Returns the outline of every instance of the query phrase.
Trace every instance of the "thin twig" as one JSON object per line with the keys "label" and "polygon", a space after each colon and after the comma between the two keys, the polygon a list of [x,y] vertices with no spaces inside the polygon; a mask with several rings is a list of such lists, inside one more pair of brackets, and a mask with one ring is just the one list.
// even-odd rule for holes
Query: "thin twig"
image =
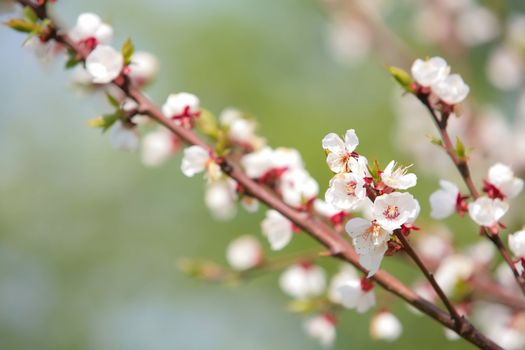
{"label": "thin twig", "polygon": [[[431,104],[428,97],[428,94],[416,94],[417,97],[428,110],[440,134],[442,142],[442,146],[456,167],[467,187],[474,201],[480,197],[472,179],[470,170],[467,159],[460,159],[457,155],[447,130],[447,125],[448,115],[443,114],[440,118]],[[506,263],[512,271],[516,281],[525,296],[525,278],[519,274],[519,272],[515,266],[509,253],[498,234],[494,234],[485,227],[481,226],[480,230],[496,247]]]}
{"label": "thin twig", "polygon": [[394,231],[395,236],[399,239],[402,244],[405,251],[411,258],[416,264],[423,273],[449,312],[456,323],[456,326],[458,330],[463,326],[464,322],[464,318],[459,315],[457,311],[439,285],[435,279],[433,275],[429,270],[413,248],[403,233],[399,229]]}

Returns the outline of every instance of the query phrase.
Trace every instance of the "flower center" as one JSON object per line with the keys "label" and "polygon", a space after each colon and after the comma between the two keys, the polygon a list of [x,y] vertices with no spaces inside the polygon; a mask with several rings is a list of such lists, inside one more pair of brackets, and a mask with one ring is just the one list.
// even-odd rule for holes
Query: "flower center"
{"label": "flower center", "polygon": [[355,195],[357,184],[357,183],[353,181],[346,184],[345,189],[348,195],[355,196]]}
{"label": "flower center", "polygon": [[385,210],[383,213],[384,217],[390,220],[396,219],[400,214],[399,209],[397,206],[389,205]]}
{"label": "flower center", "polygon": [[371,240],[373,245],[378,245],[382,239],[382,233],[381,226],[375,223],[372,223],[370,227],[365,231],[364,236],[365,240],[369,241]]}

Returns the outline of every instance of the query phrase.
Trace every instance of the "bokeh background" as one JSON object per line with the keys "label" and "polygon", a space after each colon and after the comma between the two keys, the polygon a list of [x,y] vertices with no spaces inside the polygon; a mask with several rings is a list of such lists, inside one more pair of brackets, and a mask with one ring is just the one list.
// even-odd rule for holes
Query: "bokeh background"
{"label": "bokeh background", "polygon": [[[260,234],[259,224],[263,209],[254,217],[240,211],[236,219],[228,223],[213,221],[204,206],[202,182],[180,174],[180,155],[161,168],[143,168],[137,155],[113,151],[106,136],[86,126],[86,119],[110,111],[102,95],[88,96],[72,86],[69,73],[62,69],[63,61],[42,63],[30,49],[22,48],[23,36],[3,27],[0,31],[0,339],[0,349],[95,349],[99,350],[238,349],[318,349],[318,345],[304,336],[300,317],[286,312],[288,298],[276,287],[278,274],[270,274],[236,287],[212,285],[186,277],[177,270],[176,263],[180,257],[204,257],[223,263],[226,244],[240,234]],[[155,0],[143,2],[93,0],[88,2],[59,0],[55,12],[70,26],[80,12],[96,12],[115,27],[117,44],[131,36],[138,48],[153,52],[161,61],[161,72],[147,93],[160,104],[170,92],[187,91],[197,94],[206,107],[217,113],[226,107],[235,106],[256,115],[270,144],[299,148],[309,169],[324,189],[330,176],[319,141],[327,132],[356,128],[361,139],[360,152],[384,165],[393,158],[409,164],[412,158],[397,149],[394,140],[396,118],[392,104],[394,85],[383,67],[391,58],[373,51],[350,65],[334,55],[330,43],[331,16],[323,2],[312,0]],[[360,317],[350,310],[342,315],[335,349],[355,349],[470,348],[464,341],[450,342],[444,338],[442,329],[430,320],[412,315],[401,303],[386,295],[379,304],[391,306],[406,329],[400,340],[391,344],[370,340],[368,326],[371,313]],[[389,11],[385,24],[397,35],[410,37],[410,28],[404,19],[411,9],[408,1],[401,2]],[[483,78],[477,78],[472,94],[513,109],[510,98],[490,87]],[[423,221],[429,210],[426,198],[436,186],[436,178],[416,164],[413,169],[423,173],[415,193],[423,205]],[[382,265],[409,283],[415,273],[397,258],[390,258]],[[480,65],[488,48],[481,47],[469,55],[454,58],[458,68]],[[433,47],[408,41],[415,55],[423,56],[441,52]],[[296,238],[288,251],[300,250],[315,245],[304,234]],[[476,239],[474,225],[451,220],[471,232],[458,239],[463,242]],[[510,1],[504,11],[517,11],[522,4]],[[330,262],[325,266],[333,272],[338,266]]]}

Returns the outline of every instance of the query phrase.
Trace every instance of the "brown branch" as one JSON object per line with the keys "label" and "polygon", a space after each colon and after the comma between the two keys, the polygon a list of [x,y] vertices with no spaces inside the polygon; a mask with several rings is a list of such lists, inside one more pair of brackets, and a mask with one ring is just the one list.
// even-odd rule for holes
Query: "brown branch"
{"label": "brown branch", "polygon": [[397,237],[402,244],[405,251],[417,265],[431,285],[434,290],[442,301],[445,306],[456,323],[456,329],[461,329],[464,325],[465,319],[458,314],[457,311],[439,285],[435,279],[433,275],[428,269],[424,263],[420,258],[416,252],[412,247],[407,239],[403,233],[399,229],[394,231],[395,236]]}
{"label": "brown branch", "polygon": [[[264,187],[251,179],[239,168],[229,163],[227,159],[222,159],[218,162],[223,172],[236,181],[251,195],[270,207],[278,211],[327,248],[334,257],[353,265],[363,272],[368,271],[360,265],[358,257],[349,242],[323,223],[311,217],[306,217],[304,213],[290,207]],[[483,349],[502,349],[498,345],[486,337],[468,321],[464,319],[464,326],[458,329],[455,321],[451,316],[435,305],[419,296],[408,287],[387,272],[380,270],[373,276],[374,280],[386,290],[396,295],[414,307],[446,327],[455,331],[466,340]],[[139,112],[148,116],[171,131],[181,139],[188,144],[202,146],[213,154],[213,150],[192,131],[176,125],[163,115],[160,109],[141,93],[139,89],[130,85],[125,76],[121,74],[112,83],[123,91],[127,97],[134,99],[139,104]],[[78,45],[56,27],[52,27],[49,37],[64,45],[69,49],[75,51],[81,60],[85,60],[88,53],[86,49]],[[49,18],[44,5],[40,5],[28,0],[16,0],[22,5],[32,7],[41,19]]]}
{"label": "brown branch", "polygon": [[[442,113],[441,117],[439,117],[430,102],[428,94],[416,94],[417,97],[429,112],[440,134],[442,141],[442,146],[456,167],[474,200],[478,199],[480,196],[478,191],[472,179],[470,169],[466,158],[459,158],[456,152],[447,130],[448,113]],[[525,296],[525,278],[520,275],[508,251],[504,245],[499,234],[494,234],[485,227],[481,226],[480,229],[484,236],[485,236],[494,244],[506,263],[512,271],[516,281]]]}

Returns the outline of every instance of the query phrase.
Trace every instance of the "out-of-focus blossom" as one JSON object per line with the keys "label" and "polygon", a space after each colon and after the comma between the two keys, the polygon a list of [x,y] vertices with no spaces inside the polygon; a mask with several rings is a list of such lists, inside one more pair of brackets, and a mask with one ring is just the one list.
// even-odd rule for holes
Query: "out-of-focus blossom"
{"label": "out-of-focus blossom", "polygon": [[165,162],[176,150],[180,144],[180,142],[171,132],[163,128],[147,133],[142,140],[142,151],[141,158],[144,165],[154,167],[159,166]]}
{"label": "out-of-focus blossom", "polygon": [[177,125],[183,125],[186,120],[190,120],[191,123],[191,118],[196,117],[200,114],[200,102],[197,96],[184,92],[180,92],[182,93],[170,94],[162,107],[162,112],[166,117],[174,120]]}
{"label": "out-of-focus blossom", "polygon": [[110,141],[114,149],[128,151],[132,152],[137,150],[139,146],[139,138],[135,129],[126,126],[119,120],[112,125],[109,131],[109,135]]}
{"label": "out-of-focus blossom", "polygon": [[458,198],[460,194],[458,187],[455,184],[445,180],[440,180],[440,189],[432,193],[429,199],[431,207],[431,217],[437,219],[443,219],[453,214],[456,210],[456,206]]}
{"label": "out-of-focus blossom", "polygon": [[234,180],[227,178],[210,182],[207,186],[205,194],[205,203],[208,208],[214,217],[219,220],[228,220],[233,218],[236,213],[236,205],[237,195],[235,190],[236,184]]}
{"label": "out-of-focus blossom", "polygon": [[283,199],[290,206],[298,208],[309,203],[317,196],[319,189],[318,184],[315,179],[311,177],[307,171],[302,169],[293,169],[285,172],[281,178],[280,184],[280,188]]}
{"label": "out-of-focus blossom", "polygon": [[515,256],[520,257],[525,257],[525,229],[518,231],[508,236],[508,239],[509,247]]}
{"label": "out-of-focus blossom", "polygon": [[307,319],[304,323],[304,330],[308,336],[319,341],[320,345],[325,348],[328,348],[332,346],[335,340],[336,335],[335,318],[330,314],[328,315],[321,315],[317,316]]}
{"label": "out-of-focus blossom", "polygon": [[432,90],[441,100],[450,105],[453,105],[462,102],[466,98],[469,93],[470,89],[468,85],[464,83],[464,82],[460,75],[456,74],[451,74],[441,81],[432,86]]}
{"label": "out-of-focus blossom", "polygon": [[411,72],[416,82],[420,85],[425,87],[429,87],[439,83],[445,80],[450,72],[450,68],[447,63],[443,58],[439,57],[433,57],[427,60],[416,59],[413,64],[411,68]]}
{"label": "out-of-focus blossom", "polygon": [[113,37],[113,31],[112,27],[102,21],[100,17],[93,13],[82,13],[78,18],[75,26],[70,30],[68,34],[71,39],[76,42],[82,42],[91,39],[95,40],[93,47],[98,43],[101,44],[109,44]]}
{"label": "out-of-focus blossom", "polygon": [[335,303],[342,304],[342,297],[339,288],[343,285],[350,280],[354,280],[359,278],[356,269],[351,265],[347,264],[343,264],[338,271],[331,279],[328,291],[328,296],[331,301]]}
{"label": "out-of-focus blossom", "polygon": [[336,59],[342,63],[348,64],[352,64],[364,58],[370,52],[373,38],[372,35],[367,27],[357,20],[353,18],[344,19],[334,22],[329,29],[329,42],[331,50]]}
{"label": "out-of-focus blossom", "polygon": [[110,46],[104,45],[99,45],[87,56],[85,66],[87,72],[91,75],[93,83],[100,84],[105,84],[110,82],[118,76],[122,70],[124,64],[124,60],[122,54]]}
{"label": "out-of-focus blossom", "polygon": [[372,283],[365,278],[348,280],[338,288],[341,298],[341,302],[346,308],[355,309],[359,313],[363,313],[367,311],[377,303]]}
{"label": "out-of-focus blossom", "polygon": [[272,162],[273,150],[269,147],[265,147],[255,152],[244,155],[241,159],[241,163],[247,175],[251,178],[260,178],[271,169],[273,165]]}
{"label": "out-of-focus blossom", "polygon": [[326,285],[326,278],[324,270],[320,267],[309,263],[299,263],[301,264],[296,264],[289,267],[282,273],[279,279],[279,283],[281,290],[290,296],[296,299],[303,299],[320,295],[324,292]]}
{"label": "out-of-focus blossom", "polygon": [[524,184],[523,180],[514,176],[514,173],[510,167],[501,163],[496,163],[489,169],[488,176],[488,181],[493,185],[497,187],[506,197],[510,199],[516,197],[523,189]]}
{"label": "out-of-focus blossom", "polygon": [[456,29],[459,39],[465,44],[469,46],[476,46],[487,42],[495,38],[499,33],[499,25],[498,20],[494,14],[486,8],[481,6],[473,6],[462,12],[458,17],[456,21]]}
{"label": "out-of-focus blossom", "polygon": [[262,262],[263,252],[261,245],[257,239],[250,235],[243,235],[232,241],[228,246],[226,256],[229,264],[234,270],[243,271],[255,267]]}
{"label": "out-of-focus blossom", "polygon": [[271,246],[272,250],[280,250],[284,248],[291,241],[293,234],[293,227],[291,222],[281,214],[277,211],[272,209],[267,211],[265,219],[262,221],[261,226],[262,232],[267,238]]}
{"label": "out-of-focus blossom", "polygon": [[145,84],[151,81],[156,75],[159,69],[159,63],[157,58],[152,54],[148,52],[144,51],[138,51],[133,54],[129,67],[129,71],[128,75],[132,80],[136,82],[140,85]]}
{"label": "out-of-focus blossom", "polygon": [[521,84],[523,80],[523,75],[525,72],[525,65],[524,67],[523,59],[518,52],[507,46],[502,46],[492,51],[487,62],[487,75],[491,83],[496,87],[503,90],[512,90],[518,88]]}
{"label": "out-of-focus blossom", "polygon": [[470,277],[474,270],[474,265],[472,260],[465,256],[461,255],[451,255],[444,259],[439,266],[435,274],[435,279],[445,294],[450,295],[458,284],[465,281]]}
{"label": "out-of-focus blossom", "polygon": [[394,341],[398,339],[402,333],[403,328],[398,318],[390,312],[386,311],[382,311],[373,316],[370,325],[370,332],[371,336],[375,339],[382,340],[390,342]]}
{"label": "out-of-focus blossom", "polygon": [[509,208],[509,204],[499,199],[493,199],[483,196],[468,205],[468,209],[470,217],[478,224],[482,226],[491,227],[497,224],[497,223],[505,214]]}
{"label": "out-of-focus blossom", "polygon": [[206,168],[210,162],[210,155],[208,151],[202,147],[197,145],[193,145],[185,149],[181,165],[181,169],[184,175],[188,177],[192,177],[196,174],[203,172]]}

